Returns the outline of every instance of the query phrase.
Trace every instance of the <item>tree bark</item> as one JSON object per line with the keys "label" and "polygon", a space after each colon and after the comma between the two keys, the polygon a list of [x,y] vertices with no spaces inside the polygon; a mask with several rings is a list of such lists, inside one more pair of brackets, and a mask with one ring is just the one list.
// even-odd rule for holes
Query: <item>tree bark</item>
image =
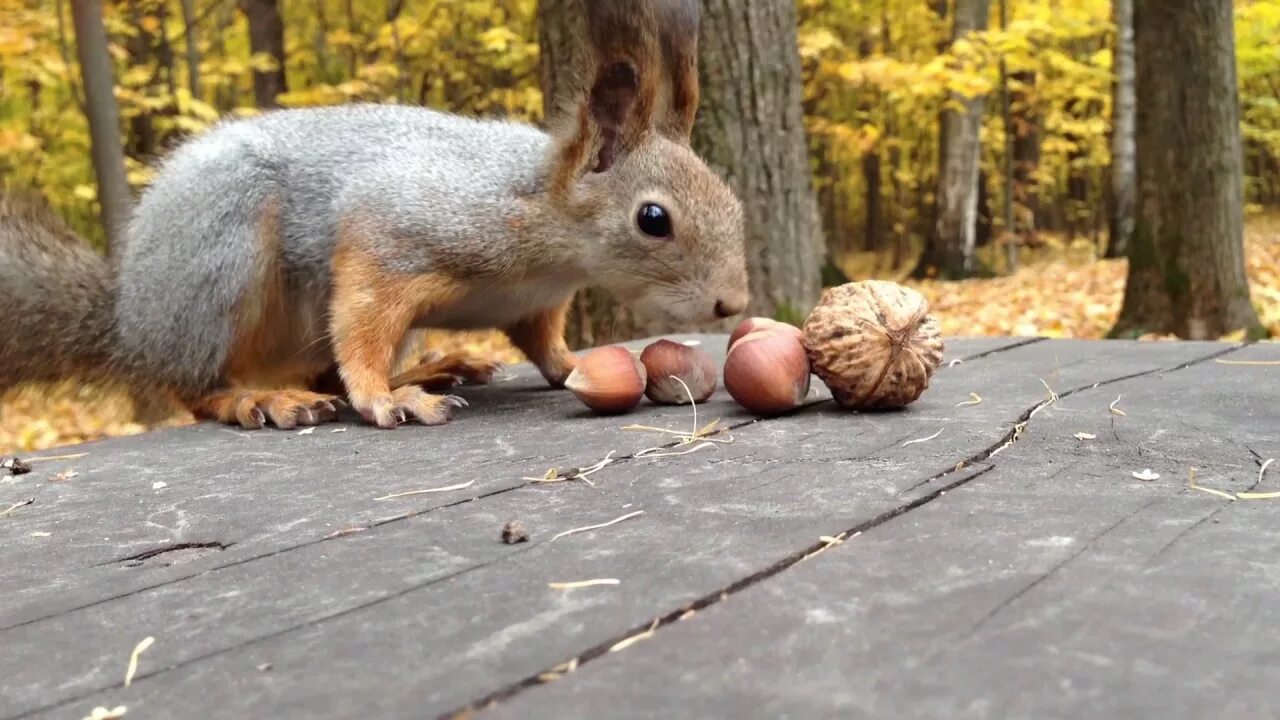
{"label": "tree bark", "polygon": [[[973,252],[976,243],[980,154],[980,131],[986,101],[984,97],[965,98],[954,94],[948,99],[963,106],[963,111],[947,107],[941,112],[940,162],[935,223],[927,238],[925,249],[914,272],[915,277],[939,276],[944,279],[957,279],[970,276],[975,270]],[[972,32],[986,30],[988,21],[989,0],[956,0],[953,23],[952,43]]]}
{"label": "tree bark", "polygon": [[198,30],[195,9],[195,0],[181,0],[181,8],[185,32],[185,51],[188,70],[188,87],[193,97],[198,100],[202,98],[201,90],[200,55],[198,43]]}
{"label": "tree bark", "polygon": [[[128,135],[125,150],[128,157],[144,164],[150,162],[154,155],[157,145],[157,136],[154,123],[154,114],[151,109],[144,107],[137,110],[136,114],[128,120]],[[143,24],[143,9],[138,0],[129,0],[128,5],[129,19],[134,28],[134,34],[126,41],[126,47],[129,57],[129,64],[134,67],[151,67],[156,41],[155,37]],[[152,75],[153,80],[158,74],[158,68],[157,73]]]}
{"label": "tree bark", "polygon": [[[700,51],[702,91],[699,119],[694,131],[694,149],[729,183],[743,203],[753,302],[747,312],[802,322],[821,292],[821,273],[825,255],[802,121],[800,60],[797,41],[795,5],[771,0],[704,0]],[[550,114],[579,91],[582,48],[581,0],[541,0],[539,7],[539,36],[543,51],[544,106]],[[590,291],[580,295],[570,323],[570,342],[577,346],[600,344],[651,334],[688,329],[657,325],[635,317],[602,293]]]}
{"label": "tree bark", "polygon": [[[1018,244],[1016,240],[1015,210],[1017,189],[1016,176],[1016,161],[1014,153],[1016,132],[1013,119],[1013,102],[1011,88],[1011,77],[1005,60],[1002,56],[999,64],[1000,80],[1001,114],[1004,133],[1003,158],[1003,178],[1004,190],[1002,198],[1002,220],[1006,258],[1006,269],[1011,275],[1018,269]],[[1000,30],[1007,30],[1009,23],[1009,0],[999,0]]]}
{"label": "tree bark", "polygon": [[[863,155],[862,164],[865,192],[865,223],[863,235],[863,249],[867,251],[880,251],[883,247],[885,238],[883,205],[882,201],[881,152],[883,137]],[[867,117],[871,117],[880,101],[878,92],[869,88],[864,91],[864,96],[860,110]],[[869,29],[863,33],[859,43],[859,56],[864,59],[870,58],[874,52],[873,34]],[[872,20],[868,18],[866,22],[870,29]]]}
{"label": "tree bark", "polygon": [[731,184],[744,205],[752,297],[749,313],[802,322],[822,292],[820,273],[825,255],[812,182],[801,110],[802,90],[795,3],[772,0],[706,0],[701,50],[703,89],[700,121],[694,132],[694,146]]}
{"label": "tree bark", "polygon": [[279,108],[277,96],[287,91],[286,60],[283,23],[278,0],[241,0],[240,8],[245,14],[248,22],[250,39],[250,49],[253,54],[266,54],[275,60],[275,70],[254,70],[254,89],[256,106],[261,109]]}
{"label": "tree bark", "polygon": [[1111,151],[1110,206],[1109,240],[1105,256],[1112,258],[1124,257],[1128,252],[1130,238],[1134,228],[1137,190],[1135,147],[1135,122],[1136,116],[1133,0],[1113,0],[1113,12],[1116,34],[1113,56],[1114,73]]}
{"label": "tree bark", "polygon": [[113,257],[119,252],[131,209],[132,199],[125,169],[119,110],[114,94],[114,82],[106,32],[103,23],[100,0],[77,0],[71,4],[77,41],[77,54],[84,83],[86,108],[91,138],[91,154],[97,183],[102,222],[109,249]]}
{"label": "tree bark", "polygon": [[1038,218],[1040,210],[1037,175],[1040,161],[1040,116],[1036,106],[1035,91],[1036,75],[1034,71],[1011,73],[1011,79],[1015,84],[1012,91],[1014,136],[1012,149],[1014,164],[1013,168],[1016,227],[1020,241],[1024,244],[1035,244],[1039,222]]}
{"label": "tree bark", "polygon": [[1243,259],[1243,157],[1231,2],[1194,0],[1137,0],[1134,4],[1138,202],[1129,251],[1129,269],[1123,306],[1113,336],[1131,336],[1148,332],[1171,333],[1190,339],[1215,339],[1241,328],[1260,336],[1261,326],[1250,299]]}

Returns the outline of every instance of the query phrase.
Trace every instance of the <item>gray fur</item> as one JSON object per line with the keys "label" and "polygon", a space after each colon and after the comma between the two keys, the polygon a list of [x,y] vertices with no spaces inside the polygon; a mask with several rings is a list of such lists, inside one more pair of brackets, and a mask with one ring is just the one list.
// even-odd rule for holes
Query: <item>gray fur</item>
{"label": "gray fur", "polygon": [[43,202],[36,199],[0,194],[0,313],[6,326],[0,333],[0,390],[23,380],[50,381],[75,376],[90,379],[110,377],[114,283],[107,259],[76,236]]}
{"label": "gray fur", "polygon": [[[719,297],[746,297],[740,206],[730,192],[686,146],[656,136],[609,172],[580,178],[576,192],[584,212],[556,207],[546,190],[557,149],[550,136],[529,125],[469,119],[414,107],[379,105],[353,105],[278,112],[221,125],[173,153],[136,209],[122,262],[117,317],[121,361],[191,394],[217,387],[233,338],[236,305],[249,286],[262,247],[261,228],[265,207],[278,206],[282,260],[288,281],[288,308],[308,330],[298,348],[332,361],[327,325],[331,263],[340,227],[355,226],[385,270],[411,276],[439,272],[464,285],[465,295],[449,307],[433,309],[417,319],[417,327],[500,328],[561,304],[587,284],[603,285],[644,313],[685,321],[705,318]],[[677,242],[641,237],[633,220],[640,203],[656,200],[676,212]]]}
{"label": "gray fur", "polygon": [[[462,289],[449,306],[422,309],[416,327],[499,328],[562,305],[584,286],[602,286],[643,313],[682,322],[708,319],[719,297],[745,307],[746,283],[740,205],[726,186],[684,145],[653,132],[607,172],[575,175],[567,196],[550,188],[552,174],[564,167],[559,143],[531,125],[470,119],[404,106],[355,105],[273,112],[253,119],[226,122],[179,148],[168,158],[135,209],[115,279],[103,259],[47,218],[31,221],[0,213],[0,309],[21,323],[0,348],[0,378],[41,374],[39,363],[22,356],[22,336],[58,333],[65,341],[41,337],[35,346],[54,356],[45,374],[61,375],[74,366],[111,366],[192,399],[222,386],[240,305],[268,266],[282,270],[288,326],[283,350],[314,365],[334,360],[328,322],[332,263],[340,230],[387,273],[411,277],[438,272]],[[643,236],[635,224],[636,211],[645,202],[659,202],[673,214],[674,235],[664,239]]]}
{"label": "gray fur", "polygon": [[234,310],[249,281],[259,249],[262,212],[269,202],[279,203],[283,260],[298,311],[321,315],[310,320],[322,328],[329,287],[330,262],[340,221],[357,217],[391,242],[377,249],[391,269],[413,274],[470,267],[499,270],[518,260],[502,220],[519,195],[536,192],[550,139],[532,126],[472,120],[418,108],[383,105],[350,106],[282,111],[220,125],[173,152],[136,208],[123,258],[117,316],[122,362],[144,368],[179,387],[200,391],[216,385],[232,339]]}

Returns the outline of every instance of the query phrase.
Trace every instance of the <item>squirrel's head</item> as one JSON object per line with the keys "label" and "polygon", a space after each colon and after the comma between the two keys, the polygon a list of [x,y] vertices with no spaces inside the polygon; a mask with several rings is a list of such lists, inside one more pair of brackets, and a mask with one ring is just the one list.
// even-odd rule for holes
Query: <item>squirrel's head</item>
{"label": "squirrel's head", "polygon": [[652,318],[681,323],[702,323],[743,313],[749,302],[742,206],[732,191],[689,147],[699,96],[697,72],[698,1],[694,0],[599,0],[585,4],[587,25],[594,56],[593,79],[566,128],[557,134],[557,157],[551,186],[553,199],[564,211],[592,230],[586,268],[604,287],[633,309]]}

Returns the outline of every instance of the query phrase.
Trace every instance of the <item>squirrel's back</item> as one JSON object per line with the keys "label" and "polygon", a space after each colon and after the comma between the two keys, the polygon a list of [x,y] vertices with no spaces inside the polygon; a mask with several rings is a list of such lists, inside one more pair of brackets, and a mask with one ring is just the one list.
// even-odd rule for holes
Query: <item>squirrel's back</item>
{"label": "squirrel's back", "polygon": [[107,258],[76,236],[48,206],[36,198],[0,193],[0,315],[5,318],[6,329],[0,333],[0,389],[24,380],[56,380],[75,375],[93,377],[110,375],[114,283]]}
{"label": "squirrel's back", "polygon": [[[410,106],[361,104],[269,112],[257,117],[224,122],[172,152],[135,208],[122,261],[117,315],[122,361],[194,391],[216,382],[236,344],[234,319],[244,311],[246,289],[258,286],[265,271],[281,277],[285,300],[295,316],[290,332],[309,347],[324,348],[327,297],[334,247],[343,222],[358,215],[387,225],[389,235],[405,239],[410,249],[399,253],[406,272],[423,272],[422,262],[464,254],[469,262],[504,232],[503,225],[514,195],[535,192],[546,180],[539,175],[551,138],[531,125],[471,119]],[[487,248],[497,259],[510,253],[494,243]],[[434,254],[415,238],[430,238]]]}

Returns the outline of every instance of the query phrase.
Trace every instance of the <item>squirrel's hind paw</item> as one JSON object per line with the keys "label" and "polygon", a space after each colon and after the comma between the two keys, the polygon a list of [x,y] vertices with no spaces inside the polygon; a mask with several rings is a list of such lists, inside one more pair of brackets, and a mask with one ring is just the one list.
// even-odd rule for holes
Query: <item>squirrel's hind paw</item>
{"label": "squirrel's hind paw", "polygon": [[393,378],[390,384],[392,388],[400,388],[409,385],[415,385],[431,390],[445,390],[462,383],[475,384],[487,384],[504,368],[501,363],[461,353],[452,353],[442,357],[424,360],[421,364],[402,373]]}
{"label": "squirrel's hind paw", "polygon": [[230,424],[238,424],[246,429],[256,429],[264,427],[268,422],[280,429],[291,429],[300,425],[309,426],[335,421],[344,403],[335,396],[295,390],[257,391],[232,389],[216,392],[202,399],[194,409],[197,415]]}
{"label": "squirrel's hind paw", "polygon": [[451,418],[453,409],[468,406],[467,400],[453,395],[445,396],[428,394],[415,384],[398,388],[390,393],[366,399],[353,399],[354,406],[367,421],[384,428],[393,428],[407,421],[411,416],[425,425],[432,426],[446,424]]}

